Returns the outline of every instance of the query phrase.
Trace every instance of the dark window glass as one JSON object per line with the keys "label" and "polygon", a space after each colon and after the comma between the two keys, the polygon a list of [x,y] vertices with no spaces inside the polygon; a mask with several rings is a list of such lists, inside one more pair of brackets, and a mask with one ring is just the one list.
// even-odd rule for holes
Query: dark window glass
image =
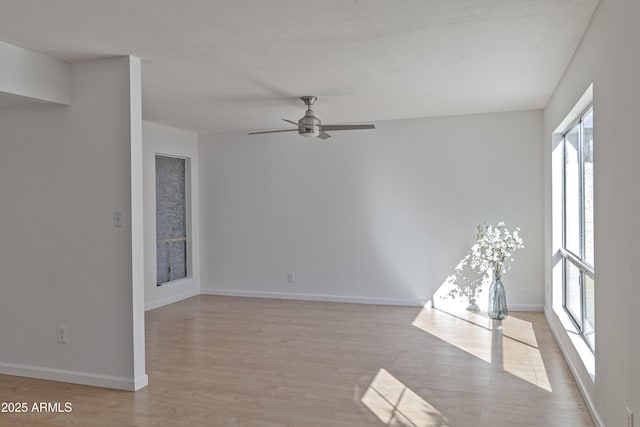
{"label": "dark window glass", "polygon": [[186,160],[183,159],[157,155],[155,160],[156,172],[156,237],[157,281],[158,285],[174,280],[187,277],[187,244],[186,201]]}

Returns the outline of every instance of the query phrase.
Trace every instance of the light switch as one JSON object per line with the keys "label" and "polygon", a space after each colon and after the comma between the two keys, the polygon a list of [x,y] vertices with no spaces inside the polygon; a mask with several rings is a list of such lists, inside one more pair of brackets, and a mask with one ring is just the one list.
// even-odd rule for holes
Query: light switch
{"label": "light switch", "polygon": [[120,211],[113,211],[113,225],[116,227],[122,227],[122,212]]}

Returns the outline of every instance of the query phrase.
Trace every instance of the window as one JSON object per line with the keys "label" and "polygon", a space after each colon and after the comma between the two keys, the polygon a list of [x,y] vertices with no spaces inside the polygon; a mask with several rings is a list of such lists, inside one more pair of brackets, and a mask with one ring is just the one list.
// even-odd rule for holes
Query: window
{"label": "window", "polygon": [[155,162],[156,170],[156,246],[157,272],[156,281],[158,286],[164,283],[187,277],[188,272],[187,243],[186,175],[187,163],[186,159],[156,155]]}
{"label": "window", "polygon": [[563,265],[563,307],[568,314],[593,352],[595,341],[594,284],[594,230],[593,151],[593,111],[590,107],[563,135],[563,239],[562,247]]}

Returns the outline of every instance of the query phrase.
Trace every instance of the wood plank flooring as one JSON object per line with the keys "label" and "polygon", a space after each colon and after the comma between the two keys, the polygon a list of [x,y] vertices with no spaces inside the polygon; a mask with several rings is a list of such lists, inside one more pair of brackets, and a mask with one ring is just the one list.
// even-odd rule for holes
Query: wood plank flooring
{"label": "wood plank flooring", "polygon": [[147,312],[146,323],[148,387],[135,393],[0,375],[0,401],[49,401],[72,402],[73,412],[57,414],[0,414],[0,425],[157,426],[385,426],[575,426],[592,426],[591,418],[541,313],[515,313],[501,325],[471,313],[446,313],[437,309],[207,296],[200,296]]}

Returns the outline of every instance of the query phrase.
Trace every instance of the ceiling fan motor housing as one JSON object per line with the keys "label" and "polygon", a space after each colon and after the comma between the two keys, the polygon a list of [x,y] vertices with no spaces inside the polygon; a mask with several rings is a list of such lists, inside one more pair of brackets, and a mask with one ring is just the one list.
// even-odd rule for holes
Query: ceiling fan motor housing
{"label": "ceiling fan motor housing", "polygon": [[298,122],[299,126],[298,128],[299,134],[308,137],[317,137],[320,133],[320,129],[321,121],[314,114],[312,110],[308,109],[305,114]]}

